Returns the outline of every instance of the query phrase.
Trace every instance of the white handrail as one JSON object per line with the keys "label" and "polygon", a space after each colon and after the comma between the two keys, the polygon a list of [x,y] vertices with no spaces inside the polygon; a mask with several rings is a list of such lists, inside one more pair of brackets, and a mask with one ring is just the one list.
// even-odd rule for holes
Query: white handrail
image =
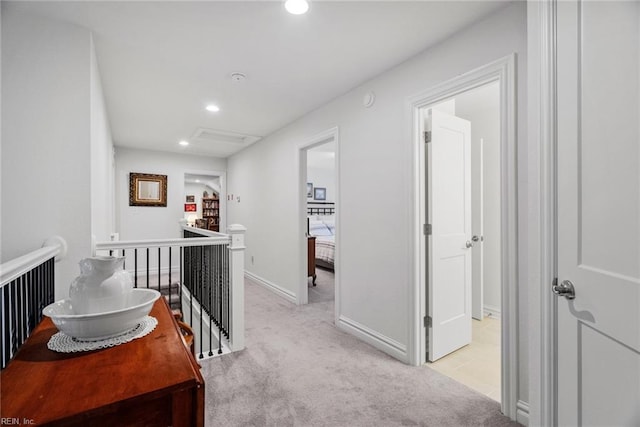
{"label": "white handrail", "polygon": [[66,241],[58,235],[44,241],[43,247],[24,255],[4,263],[0,267],[0,287],[2,287],[50,259],[56,256],[56,262],[61,260],[66,254],[67,246]]}
{"label": "white handrail", "polygon": [[94,251],[105,250],[117,250],[143,248],[174,247],[211,246],[209,245],[222,245],[230,243],[231,239],[227,236],[221,237],[207,237],[185,238],[163,239],[132,240],[122,241],[95,242]]}
{"label": "white handrail", "polygon": [[212,231],[200,228],[183,225],[181,227],[183,231],[187,231],[205,236],[213,237],[228,236],[227,234]]}

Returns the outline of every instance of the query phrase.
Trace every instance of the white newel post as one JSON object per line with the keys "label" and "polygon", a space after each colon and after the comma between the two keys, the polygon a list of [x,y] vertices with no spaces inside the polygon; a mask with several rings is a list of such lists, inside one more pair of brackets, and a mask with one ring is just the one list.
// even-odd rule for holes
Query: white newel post
{"label": "white newel post", "polygon": [[232,224],[227,228],[227,232],[231,237],[231,242],[229,247],[230,253],[230,263],[231,281],[230,285],[231,307],[231,320],[230,343],[232,351],[238,351],[244,349],[244,334],[245,330],[244,321],[244,261],[245,243],[244,243],[246,228],[239,224]]}

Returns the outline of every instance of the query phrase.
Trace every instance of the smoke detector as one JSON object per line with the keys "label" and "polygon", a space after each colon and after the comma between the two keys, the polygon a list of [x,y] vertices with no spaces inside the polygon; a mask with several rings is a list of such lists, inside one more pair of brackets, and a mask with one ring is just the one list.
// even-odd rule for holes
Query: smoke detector
{"label": "smoke detector", "polygon": [[241,82],[245,80],[246,79],[246,75],[240,72],[234,72],[230,74],[232,81],[237,82]]}

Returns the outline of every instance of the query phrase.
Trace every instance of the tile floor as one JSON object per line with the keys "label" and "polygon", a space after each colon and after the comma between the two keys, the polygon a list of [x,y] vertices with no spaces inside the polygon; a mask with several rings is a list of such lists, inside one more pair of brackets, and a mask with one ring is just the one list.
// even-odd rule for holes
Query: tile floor
{"label": "tile floor", "polygon": [[481,321],[473,320],[472,331],[472,343],[432,363],[428,363],[428,366],[453,379],[499,402],[501,395],[500,343],[500,331],[501,327],[500,320],[492,317],[486,317]]}

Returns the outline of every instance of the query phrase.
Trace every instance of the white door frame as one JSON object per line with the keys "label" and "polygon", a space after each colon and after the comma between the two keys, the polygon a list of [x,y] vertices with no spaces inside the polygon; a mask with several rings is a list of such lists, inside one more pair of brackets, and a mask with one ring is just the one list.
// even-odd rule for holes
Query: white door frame
{"label": "white door frame", "polygon": [[556,101],[557,97],[556,78],[556,1],[527,1],[528,75],[528,139],[530,159],[528,165],[530,181],[529,188],[529,257],[528,279],[529,285],[528,299],[529,317],[529,421],[530,425],[557,425],[556,348],[555,340],[556,320],[556,300],[551,291],[552,279],[557,276],[556,249],[556,187],[556,146],[557,142],[556,125]]}
{"label": "white door frame", "polygon": [[[340,157],[339,128],[335,127],[318,134],[306,140],[298,145],[298,169],[299,173],[298,186],[299,225],[298,230],[299,254],[307,254],[307,242],[306,237],[307,225],[306,221],[307,213],[307,150],[331,141],[335,142],[335,158],[334,163],[335,185],[335,243],[334,266],[335,307],[336,321],[339,310],[340,258],[339,232],[340,228]],[[300,276],[297,297],[297,305],[308,304],[307,256],[301,256]]]}
{"label": "white door frame", "polygon": [[411,316],[410,356],[412,365],[425,364],[426,343],[423,319],[426,315],[425,293],[426,273],[426,250],[423,226],[425,199],[424,160],[425,144],[421,134],[422,127],[420,110],[464,92],[491,82],[499,82],[500,91],[501,197],[501,325],[502,412],[512,420],[516,420],[517,408],[518,362],[518,335],[517,272],[518,266],[517,201],[516,78],[515,71],[516,55],[512,54],[452,79],[424,92],[411,97],[406,101],[413,145],[414,193],[414,231],[413,235],[414,271],[413,297],[410,302],[409,312]]}

